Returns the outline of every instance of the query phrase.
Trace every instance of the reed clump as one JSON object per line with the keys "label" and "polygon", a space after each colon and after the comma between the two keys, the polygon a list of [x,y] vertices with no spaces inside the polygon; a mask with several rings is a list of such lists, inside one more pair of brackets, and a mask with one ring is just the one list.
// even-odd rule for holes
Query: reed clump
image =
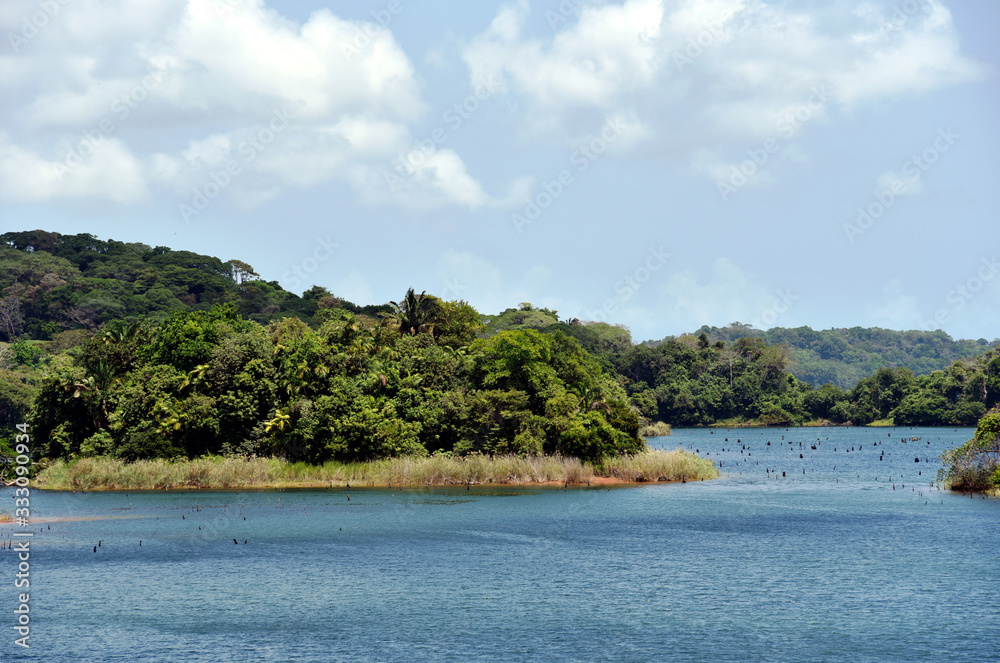
{"label": "reed clump", "polygon": [[656,421],[658,422],[648,424],[641,429],[640,434],[643,437],[653,437],[668,436],[672,434],[671,425],[661,421]]}
{"label": "reed clump", "polygon": [[682,481],[697,481],[717,478],[719,473],[713,462],[683,449],[670,450],[648,450],[638,454],[605,459],[601,472],[606,476],[629,482]]}
{"label": "reed clump", "polygon": [[208,457],[182,461],[158,459],[127,463],[119,459],[104,457],[82,458],[69,462],[57,461],[40,473],[35,484],[42,488],[69,490],[153,490],[185,487],[196,488],[235,488],[269,484],[281,476],[285,463],[276,459],[232,457]]}
{"label": "reed clump", "polygon": [[460,457],[437,455],[426,457],[400,457],[368,462],[349,463],[331,462],[321,465],[294,463],[274,458],[213,456],[189,460],[148,460],[129,463],[109,457],[82,458],[71,461],[56,461],[40,473],[35,482],[38,487],[55,490],[257,489],[270,488],[356,486],[438,486],[494,484],[587,484],[600,476],[623,482],[695,480],[717,476],[713,463],[688,452],[679,451],[649,451],[633,456],[605,460],[596,471],[594,466],[571,457],[553,456],[524,457],[471,455]]}

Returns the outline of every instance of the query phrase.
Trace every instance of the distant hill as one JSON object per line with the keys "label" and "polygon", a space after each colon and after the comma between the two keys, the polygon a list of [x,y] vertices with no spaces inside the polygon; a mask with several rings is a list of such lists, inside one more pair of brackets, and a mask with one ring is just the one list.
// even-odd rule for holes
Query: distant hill
{"label": "distant hill", "polygon": [[973,358],[1000,344],[1000,340],[954,340],[945,332],[905,331],[855,327],[816,331],[809,327],[787,328],[774,328],[763,331],[738,322],[724,327],[704,326],[693,333],[694,337],[704,333],[711,342],[720,341],[730,344],[743,337],[758,337],[770,344],[784,345],[791,351],[792,359],[790,369],[797,379],[812,383],[816,387],[829,383],[845,389],[851,388],[860,380],[884,368],[907,367],[917,376],[945,369],[956,360]]}
{"label": "distant hill", "polygon": [[529,303],[523,303],[517,308],[509,308],[497,315],[480,314],[480,319],[484,326],[483,333],[487,336],[492,336],[501,331],[531,328],[541,330],[559,322],[557,312],[544,308],[536,308]]}
{"label": "distant hill", "polygon": [[[22,338],[46,341],[67,330],[92,333],[107,322],[120,319],[166,319],[172,312],[208,310],[215,304],[234,302],[243,317],[265,324],[276,319],[295,316],[314,326],[343,311],[375,317],[392,309],[388,304],[358,305],[339,298],[322,286],[314,286],[300,295],[285,291],[277,281],[262,281],[252,266],[235,259],[225,261],[216,257],[159,246],[99,239],[91,234],[68,235],[38,230],[0,234],[0,343]],[[981,355],[1000,341],[955,340],[943,332],[903,331],[859,328],[816,331],[808,327],[760,330],[736,322],[726,327],[701,327],[693,336],[704,333],[709,341],[731,345],[741,338],[754,337],[788,348],[794,377],[817,386],[828,383],[847,389],[884,367],[907,367],[917,376],[946,369],[952,362]],[[529,329],[567,333],[606,362],[632,348],[632,339],[626,328],[602,323],[582,323],[578,320],[560,321],[557,312],[525,303],[495,315],[479,315],[484,327],[480,336],[491,337],[499,331]],[[655,347],[664,341],[644,343]]]}
{"label": "distant hill", "polygon": [[10,341],[22,335],[42,341],[67,330],[94,330],[111,320],[145,318],[162,319],[175,311],[207,310],[216,304],[234,302],[242,316],[262,323],[294,315],[310,323],[323,308],[341,308],[355,313],[388,310],[387,306],[360,307],[334,297],[327,289],[315,286],[301,296],[285,291],[277,281],[263,282],[251,266],[238,260],[224,261],[216,257],[142,244],[99,239],[91,234],[69,235],[39,230],[0,234],[0,341]]}
{"label": "distant hill", "polygon": [[[34,421],[51,455],[116,453],[125,458],[210,452],[271,453],[294,436],[303,449],[314,442],[318,461],[344,446],[343,431],[352,431],[350,454],[370,458],[404,449],[458,452],[545,448],[600,458],[602,445],[637,442],[640,423],[661,421],[675,426],[836,424],[971,425],[1000,403],[1000,353],[987,340],[955,341],[945,333],[856,328],[815,331],[809,328],[756,330],[742,323],[635,345],[626,326],[559,318],[556,311],[524,303],[494,315],[482,315],[466,302],[448,302],[410,288],[400,302],[357,306],[316,285],[299,295],[262,280],[248,263],[162,247],[41,231],[0,234],[0,456],[13,422]],[[367,445],[375,439],[390,445],[373,452]]]}

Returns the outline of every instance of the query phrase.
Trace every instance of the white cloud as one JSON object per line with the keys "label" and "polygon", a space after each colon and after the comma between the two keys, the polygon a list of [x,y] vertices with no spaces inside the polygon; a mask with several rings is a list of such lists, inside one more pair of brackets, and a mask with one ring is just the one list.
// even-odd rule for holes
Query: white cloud
{"label": "white cloud", "polygon": [[[406,200],[412,206],[427,207],[445,199],[474,209],[490,202],[490,197],[476,180],[466,172],[461,158],[452,150],[447,148],[437,149],[427,155],[418,148],[407,153],[406,160],[410,165],[407,170],[383,174],[383,179],[389,194],[399,200]],[[387,194],[383,187],[375,187],[369,193],[369,199],[377,199]]]}
{"label": "white cloud", "polygon": [[766,4],[760,0],[627,0],[622,3],[585,4],[575,22],[558,23],[556,36],[548,40],[526,36],[527,1],[502,7],[490,27],[470,42],[463,53],[472,79],[501,77],[500,91],[515,95],[528,114],[525,126],[540,136],[556,136],[569,142],[597,130],[609,116],[633,114],[645,135],[632,144],[657,156],[677,159],[714,178],[747,158],[746,152],[773,138],[782,147],[808,127],[829,123],[837,110],[847,112],[859,106],[921,93],[978,77],[982,68],[961,55],[950,13],[936,0],[922,0],[911,14],[895,17],[892,7],[875,8],[850,0],[807,10],[787,3]]}
{"label": "white cloud", "polygon": [[[82,196],[128,202],[144,199],[152,188],[180,197],[185,204],[233,160],[239,167],[239,177],[232,177],[225,194],[243,203],[269,198],[288,186],[307,187],[333,180],[347,181],[364,193],[384,185],[378,168],[413,145],[409,126],[426,111],[414,69],[390,31],[375,24],[342,19],[321,8],[302,24],[289,21],[259,0],[192,0],[179,4],[169,0],[80,0],[66,5],[14,55],[0,55],[0,96],[9,101],[0,108],[0,121],[9,133],[0,146],[0,164],[33,173],[30,186],[5,181],[0,194],[11,200],[39,200]],[[491,201],[454,152],[443,151],[412,184],[426,201],[475,206]],[[66,158],[67,150],[85,134],[102,134],[104,147],[57,181],[43,172]],[[21,17],[37,10],[35,4],[21,2],[19,9],[0,13],[0,27],[17,31]],[[266,141],[274,114],[286,113],[293,121]],[[407,197],[382,196],[378,199],[408,204]],[[255,135],[266,149],[252,143]]]}
{"label": "white cloud", "polygon": [[375,301],[372,289],[366,278],[359,271],[353,270],[345,276],[335,280],[331,288],[334,295],[356,304],[366,304]]}
{"label": "white cloud", "polygon": [[799,295],[792,290],[774,289],[740,268],[727,258],[718,258],[713,262],[710,274],[703,281],[692,271],[675,271],[656,289],[658,300],[656,308],[659,318],[668,322],[671,329],[693,330],[705,324],[721,326],[737,321],[764,329],[781,325],[782,317],[798,301]]}
{"label": "white cloud", "polygon": [[528,11],[527,2],[501,9],[488,31],[474,40],[463,53],[473,80],[489,80],[506,75],[518,91],[529,98],[539,111],[534,119],[547,128],[558,126],[558,114],[570,107],[607,109],[615,106],[624,92],[649,88],[655,74],[657,53],[653,41],[659,35],[663,9],[660,0],[630,0],[621,6],[584,7],[575,26],[558,34],[547,51],[539,41],[522,39],[521,32]]}
{"label": "white cloud", "polygon": [[950,12],[936,0],[912,4],[926,7],[925,11],[908,13],[901,11],[898,5],[884,16],[870,16],[871,25],[866,29],[860,29],[852,35],[856,47],[856,59],[831,72],[830,80],[838,91],[838,101],[849,107],[869,100],[909,93],[920,93],[960,81],[976,78],[979,74],[979,66],[961,56]]}
{"label": "white cloud", "polygon": [[440,283],[427,290],[448,300],[465,299],[482,313],[496,313],[529,301],[537,307],[558,308],[554,299],[531,300],[530,293],[551,291],[550,282],[552,273],[548,267],[542,264],[535,265],[516,278],[505,276],[493,262],[471,252],[449,250],[442,253],[438,261],[437,277]]}
{"label": "white cloud", "polygon": [[6,135],[0,134],[0,196],[14,202],[32,202],[55,198],[103,199],[122,204],[138,202],[146,199],[148,195],[146,185],[140,175],[141,166],[121,142],[113,138],[107,138],[93,145],[86,157],[75,160],[48,161],[12,143]]}
{"label": "white cloud", "polygon": [[906,195],[914,195],[922,193],[924,189],[921,177],[887,171],[880,175],[877,181],[877,191],[883,192],[889,191],[897,196]]}
{"label": "white cloud", "polygon": [[381,165],[370,168],[358,169],[354,174],[356,185],[363,193],[365,199],[370,202],[381,202],[391,200],[411,208],[426,209],[437,207],[445,203],[460,205],[474,210],[481,207],[508,208],[523,205],[531,190],[531,178],[518,178],[512,182],[506,194],[499,196],[488,194],[476,179],[467,172],[460,156],[451,148],[435,148],[430,151],[418,146],[394,158],[392,167]]}
{"label": "white cloud", "polygon": [[906,293],[903,283],[898,279],[892,279],[882,290],[880,301],[873,302],[866,305],[866,319],[870,325],[891,329],[921,329],[922,321],[920,302],[918,297]]}

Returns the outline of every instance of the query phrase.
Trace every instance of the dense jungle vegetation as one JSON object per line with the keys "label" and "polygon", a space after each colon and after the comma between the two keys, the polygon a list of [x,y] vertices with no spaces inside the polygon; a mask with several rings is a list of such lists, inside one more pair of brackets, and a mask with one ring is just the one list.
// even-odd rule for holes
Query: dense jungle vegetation
{"label": "dense jungle vegetation", "polygon": [[[850,329],[815,332],[807,328],[761,332],[738,325],[636,345],[624,327],[559,318],[557,312],[523,303],[496,315],[483,315],[464,301],[448,301],[410,288],[398,302],[357,306],[316,285],[298,296],[261,279],[248,263],[146,245],[40,231],[0,234],[0,431],[27,419],[46,456],[53,458],[106,455],[127,460],[224,454],[279,456],[312,462],[436,454],[560,454],[589,460],[641,451],[641,426],[660,421],[676,426],[840,424],[973,425],[1000,401],[1000,354],[985,341],[954,341],[942,333]],[[817,369],[812,359],[874,369],[845,387],[844,374]],[[828,375],[812,382],[804,375]]]}

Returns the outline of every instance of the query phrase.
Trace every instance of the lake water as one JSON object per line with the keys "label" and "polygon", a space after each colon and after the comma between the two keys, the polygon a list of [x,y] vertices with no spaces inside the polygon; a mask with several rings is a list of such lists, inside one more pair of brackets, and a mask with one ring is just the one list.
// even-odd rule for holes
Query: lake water
{"label": "lake water", "polygon": [[651,439],[653,446],[695,448],[723,465],[718,481],[606,489],[500,488],[411,490],[339,489],[329,491],[33,494],[34,519],[75,517],[81,520],[37,524],[31,547],[31,649],[14,646],[16,554],[4,549],[0,661],[144,661],[355,661],[1000,661],[1000,501],[933,490],[940,452],[968,440],[971,429],[856,429],[678,430],[672,437]]}

